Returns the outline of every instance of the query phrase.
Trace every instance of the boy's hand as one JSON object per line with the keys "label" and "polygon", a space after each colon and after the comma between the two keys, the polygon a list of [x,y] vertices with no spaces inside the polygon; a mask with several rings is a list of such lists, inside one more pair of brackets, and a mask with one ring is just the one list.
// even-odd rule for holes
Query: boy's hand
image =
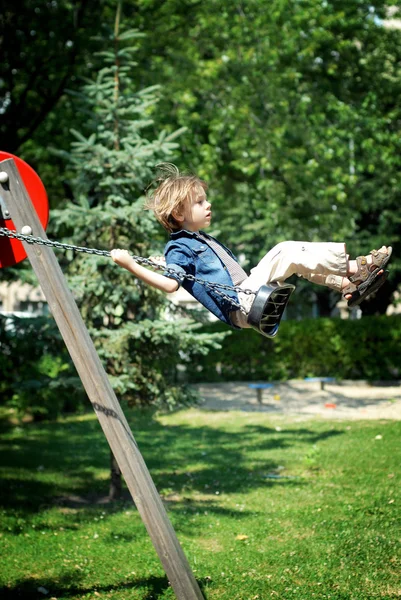
{"label": "boy's hand", "polygon": [[[173,279],[160,274],[142,266],[131,256],[127,250],[117,249],[113,249],[110,253],[112,260],[120,266],[125,268],[135,276],[140,279],[145,283],[153,287],[166,293],[174,293],[178,288],[178,283]],[[156,261],[160,265],[165,264],[164,257],[151,257],[151,259]]]}
{"label": "boy's hand", "polygon": [[155,263],[160,265],[164,267],[166,264],[165,257],[163,256],[150,256],[149,259],[150,260]]}
{"label": "boy's hand", "polygon": [[122,267],[127,267],[128,264],[133,260],[128,251],[127,250],[119,249],[113,249],[110,253],[112,260],[117,264]]}

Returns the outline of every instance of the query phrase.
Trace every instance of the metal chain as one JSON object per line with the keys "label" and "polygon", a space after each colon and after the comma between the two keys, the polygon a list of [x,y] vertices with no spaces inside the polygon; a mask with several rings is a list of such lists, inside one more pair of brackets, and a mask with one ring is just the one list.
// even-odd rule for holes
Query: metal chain
{"label": "metal chain", "polygon": [[[111,257],[110,251],[90,248],[63,243],[30,235],[25,235],[6,228],[0,227],[0,236],[16,239],[31,244],[36,244],[61,249],[101,256]],[[212,290],[232,305],[240,310],[243,314],[247,315],[246,309],[238,302],[220,290],[239,292],[249,295],[254,295],[257,293],[249,289],[244,289],[239,286],[233,286],[206,281],[190,274],[182,274],[183,278],[198,283],[203,286]],[[177,276],[177,271],[154,262],[147,258],[129,254],[138,264],[149,266],[169,274]]]}

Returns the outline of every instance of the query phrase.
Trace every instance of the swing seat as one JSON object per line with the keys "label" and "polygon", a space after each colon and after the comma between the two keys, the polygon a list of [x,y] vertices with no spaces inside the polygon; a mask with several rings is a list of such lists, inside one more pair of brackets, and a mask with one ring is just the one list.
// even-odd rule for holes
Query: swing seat
{"label": "swing seat", "polygon": [[272,282],[261,287],[255,297],[247,318],[248,324],[257,331],[268,338],[274,338],[277,334],[280,322],[292,292],[296,287],[291,284],[280,284]]}

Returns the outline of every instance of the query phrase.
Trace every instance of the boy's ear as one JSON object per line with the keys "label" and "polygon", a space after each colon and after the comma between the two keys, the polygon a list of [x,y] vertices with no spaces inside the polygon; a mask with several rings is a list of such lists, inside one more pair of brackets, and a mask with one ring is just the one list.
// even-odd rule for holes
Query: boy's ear
{"label": "boy's ear", "polygon": [[182,222],[184,219],[184,213],[179,210],[173,210],[171,214],[172,214],[173,218],[178,222]]}

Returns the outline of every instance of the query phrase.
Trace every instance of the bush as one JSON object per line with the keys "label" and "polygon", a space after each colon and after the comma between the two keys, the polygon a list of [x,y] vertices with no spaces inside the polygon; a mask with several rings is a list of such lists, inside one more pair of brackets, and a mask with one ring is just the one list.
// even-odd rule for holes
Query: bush
{"label": "bush", "polygon": [[13,318],[0,316],[0,371],[2,375],[0,382],[0,402],[2,406],[14,408],[20,417],[31,415],[35,420],[46,419],[53,419],[63,412],[76,412],[83,409],[86,396],[56,325],[51,317]]}
{"label": "bush", "polygon": [[[278,336],[272,341],[251,330],[239,331],[228,331],[225,325],[218,322],[203,326],[200,332],[205,334],[228,333],[225,337],[217,336],[221,349],[214,342],[208,354],[195,355],[187,348],[189,354],[184,362],[187,383],[229,381],[285,380],[313,376],[332,376],[338,379],[395,380],[400,379],[401,351],[401,316],[364,317],[360,320],[345,320],[324,318],[282,322]],[[31,415],[35,420],[55,418],[62,413],[83,411],[87,405],[85,393],[54,321],[51,317],[39,317],[27,319],[0,317],[0,405],[16,409],[19,416]],[[175,360],[179,353],[172,352],[170,361],[161,362],[156,348],[141,359],[156,362],[160,367],[159,380],[148,379],[144,384],[148,395],[154,394],[153,387],[160,389],[164,373],[170,373],[165,382],[166,392],[170,393],[172,406],[176,404],[176,396],[182,394],[181,380]],[[136,323],[132,333],[131,342],[135,341],[135,334],[144,335],[142,330]],[[164,343],[171,343],[168,337],[162,336]],[[144,370],[149,373],[151,366],[150,362]],[[113,349],[114,344],[104,344]],[[170,385],[174,378],[177,385]],[[134,351],[133,356],[142,356]]]}
{"label": "bush", "polygon": [[[284,380],[314,376],[332,376],[340,379],[385,380],[397,380],[400,376],[401,354],[401,316],[364,317],[359,320],[347,320],[324,318],[282,322],[276,339],[270,340],[251,330],[233,331],[223,340],[221,350],[211,350],[207,356],[202,357],[194,364],[187,368],[187,376],[190,382],[273,380]],[[205,326],[205,331],[211,332],[221,331],[224,326],[218,322]]]}
{"label": "bush", "polygon": [[[109,331],[103,330],[92,332],[94,339],[98,346],[98,352],[107,372],[111,383],[120,400],[132,405],[169,408],[192,403],[196,400],[196,393],[181,381],[178,363],[191,364],[200,355],[207,353],[210,348],[217,348],[226,334],[213,335],[209,334],[198,335],[199,324],[183,320],[174,322],[144,320],[130,322],[126,328]],[[80,380],[53,317],[8,318],[0,316],[0,406],[14,409],[20,418],[29,415],[35,420],[54,419],[67,412],[81,412],[90,406]],[[118,377],[115,369],[118,365]]]}

